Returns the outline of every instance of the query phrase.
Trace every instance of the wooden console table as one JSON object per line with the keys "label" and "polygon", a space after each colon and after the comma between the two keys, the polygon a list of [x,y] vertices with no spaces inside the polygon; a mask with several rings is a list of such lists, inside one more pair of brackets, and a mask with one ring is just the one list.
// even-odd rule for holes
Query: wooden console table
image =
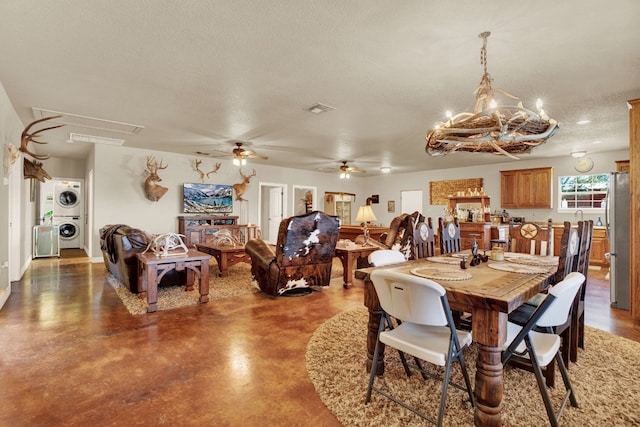
{"label": "wooden console table", "polygon": [[339,258],[343,267],[344,288],[351,288],[353,285],[353,276],[354,272],[353,265],[358,258],[367,258],[369,254],[381,248],[377,246],[365,246],[358,244],[351,246],[336,246],[335,252],[335,256]]}
{"label": "wooden console table", "polygon": [[205,243],[201,244],[197,244],[196,247],[199,251],[212,255],[217,261],[219,272],[219,277],[228,277],[228,268],[240,262],[251,264],[251,258],[246,254],[244,245],[216,245],[209,243]]}
{"label": "wooden console table", "polygon": [[139,298],[147,298],[149,313],[157,311],[157,297],[158,285],[163,277],[168,271],[175,270],[179,272],[186,270],[186,290],[193,290],[195,275],[199,276],[199,290],[200,294],[199,303],[205,303],[209,301],[209,262],[211,255],[191,249],[185,254],[177,254],[172,256],[162,257],[149,252],[137,254],[138,264],[138,276],[141,287]]}

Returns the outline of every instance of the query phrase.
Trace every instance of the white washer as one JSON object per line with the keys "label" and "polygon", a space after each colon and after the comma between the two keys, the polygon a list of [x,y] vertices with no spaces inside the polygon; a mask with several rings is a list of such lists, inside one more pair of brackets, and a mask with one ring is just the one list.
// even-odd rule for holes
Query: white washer
{"label": "white washer", "polygon": [[83,225],[80,216],[70,216],[66,217],[54,216],[53,221],[53,225],[57,225],[59,228],[59,245],[60,249],[81,248],[83,241]]}
{"label": "white washer", "polygon": [[55,184],[54,189],[54,204],[53,211],[55,216],[78,216],[82,215],[82,198],[81,183],[73,181],[60,181]]}

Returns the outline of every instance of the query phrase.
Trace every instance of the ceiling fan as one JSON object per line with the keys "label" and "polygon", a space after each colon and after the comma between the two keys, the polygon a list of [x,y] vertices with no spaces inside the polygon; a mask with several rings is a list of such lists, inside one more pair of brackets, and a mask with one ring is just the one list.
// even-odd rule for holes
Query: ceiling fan
{"label": "ceiling fan", "polygon": [[348,165],[348,161],[342,161],[341,160],[342,164],[339,169],[341,173],[340,174],[340,178],[342,179],[346,179],[350,178],[350,174],[353,173],[363,173],[367,172],[363,170],[356,167],[350,166]]}
{"label": "ceiling fan", "polygon": [[236,147],[232,150],[233,158],[233,163],[236,165],[242,165],[246,164],[246,158],[252,158],[265,160],[269,157],[260,155],[251,150],[247,150],[242,147],[244,143],[236,141],[235,143]]}

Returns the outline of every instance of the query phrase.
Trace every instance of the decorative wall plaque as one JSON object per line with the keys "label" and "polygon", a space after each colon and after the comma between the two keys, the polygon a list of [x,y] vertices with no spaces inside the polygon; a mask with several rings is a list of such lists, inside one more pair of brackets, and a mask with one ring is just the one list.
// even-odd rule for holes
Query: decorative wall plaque
{"label": "decorative wall plaque", "polygon": [[472,190],[483,188],[483,178],[474,178],[470,179],[449,180],[443,181],[430,181],[430,205],[447,205],[449,195],[455,196],[458,191],[462,191],[466,192],[468,188]]}

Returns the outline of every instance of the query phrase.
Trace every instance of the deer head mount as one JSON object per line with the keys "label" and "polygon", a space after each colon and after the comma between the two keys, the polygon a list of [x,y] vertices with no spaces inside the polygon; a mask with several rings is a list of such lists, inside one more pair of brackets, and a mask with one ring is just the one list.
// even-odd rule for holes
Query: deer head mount
{"label": "deer head mount", "polygon": [[253,169],[253,173],[250,175],[244,175],[240,168],[239,172],[243,179],[243,183],[237,183],[232,186],[236,194],[236,199],[234,200],[241,201],[245,201],[242,197],[247,187],[250,182],[250,178],[256,175],[255,169]]}
{"label": "deer head mount", "polygon": [[194,169],[199,173],[201,181],[201,182],[205,183],[206,178],[207,180],[212,173],[217,173],[221,166],[221,163],[216,163],[215,169],[211,170],[212,171],[206,172],[202,171],[199,167],[202,162],[202,160],[196,159],[194,163]]}
{"label": "deer head mount", "polygon": [[[37,119],[26,126],[21,135],[21,145],[19,150],[35,159],[40,160],[48,159],[51,155],[38,155],[29,150],[28,146],[30,142],[38,144],[47,144],[47,142],[39,141],[35,139],[40,137],[42,132],[58,128],[64,126],[63,124],[47,127],[31,132],[31,128],[35,125],[46,121],[62,117],[61,115],[59,115]],[[24,179],[37,179],[41,182],[45,182],[46,179],[51,179],[51,177],[43,168],[43,163],[35,160],[32,162],[24,157],[23,168]]]}
{"label": "deer head mount", "polygon": [[168,188],[159,185],[156,183],[162,181],[156,172],[159,170],[166,169],[168,165],[163,165],[162,159],[159,164],[153,156],[148,156],[146,165],[148,170],[144,171],[149,175],[146,179],[144,185],[145,193],[147,198],[152,201],[158,201],[168,190]]}
{"label": "deer head mount", "polygon": [[4,174],[5,177],[8,177],[11,171],[11,168],[17,160],[19,156],[19,148],[12,144],[5,143],[4,148],[5,146],[5,151],[3,160]]}
{"label": "deer head mount", "polygon": [[26,158],[23,158],[23,171],[24,179],[36,179],[43,183],[49,178],[50,181],[51,177],[42,167],[43,163],[35,160],[33,162]]}

